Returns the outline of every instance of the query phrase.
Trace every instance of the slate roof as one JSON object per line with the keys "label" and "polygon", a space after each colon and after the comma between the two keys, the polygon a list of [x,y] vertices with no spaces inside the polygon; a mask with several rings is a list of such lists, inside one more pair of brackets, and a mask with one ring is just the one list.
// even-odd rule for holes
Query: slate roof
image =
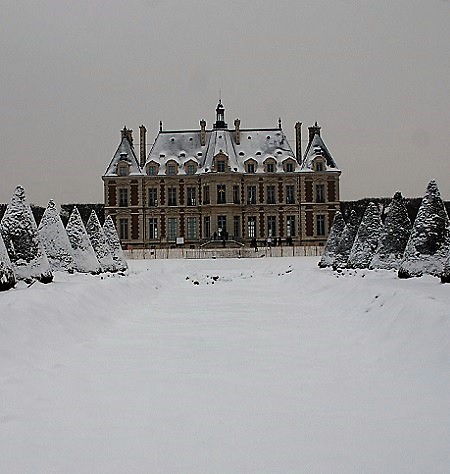
{"label": "slate roof", "polygon": [[129,167],[129,175],[140,175],[144,174],[140,168],[138,160],[135,154],[133,146],[127,137],[123,136],[119,145],[105,173],[105,176],[118,176],[118,166],[120,161],[127,163]]}
{"label": "slate roof", "polygon": [[193,161],[199,165],[199,173],[209,173],[213,164],[213,159],[217,154],[222,153],[228,157],[230,169],[236,172],[244,172],[246,162],[251,159],[258,164],[256,172],[263,172],[263,162],[271,156],[277,163],[276,171],[282,171],[282,162],[291,157],[297,163],[296,170],[300,170],[300,166],[297,162],[294,153],[281,129],[241,129],[240,134],[240,143],[236,144],[236,135],[235,130],[221,129],[206,132],[205,145],[201,146],[201,134],[200,130],[179,132],[173,131],[165,131],[159,133],[145,163],[154,162],[160,165],[160,174],[165,174],[165,166],[168,161],[174,161],[180,166],[179,175],[185,171],[180,168],[189,161]]}
{"label": "slate roof", "polygon": [[321,134],[316,133],[313,138],[308,145],[303,158],[301,168],[302,171],[313,170],[313,163],[314,159],[318,156],[323,156],[326,160],[327,168],[333,168],[337,170],[337,166],[335,161],[324,142],[320,135]]}

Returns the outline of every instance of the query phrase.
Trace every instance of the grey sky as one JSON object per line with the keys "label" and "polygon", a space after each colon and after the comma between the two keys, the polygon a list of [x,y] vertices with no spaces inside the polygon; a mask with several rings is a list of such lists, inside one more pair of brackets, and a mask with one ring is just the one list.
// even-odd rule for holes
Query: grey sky
{"label": "grey sky", "polygon": [[211,125],[220,89],[229,125],[239,116],[242,128],[276,126],[280,115],[285,133],[292,139],[294,122],[303,121],[305,138],[308,125],[318,120],[325,140],[343,173],[341,183],[341,199],[356,199],[368,196],[390,196],[399,189],[407,196],[423,196],[428,180],[436,178],[444,199],[450,199],[450,2],[442,0],[255,0],[251,1],[185,0],[33,1],[3,0],[0,21],[0,98],[1,110],[0,141],[1,151],[0,202],[8,202],[16,183],[25,186],[29,201],[44,204],[52,197],[58,202],[102,202],[104,194],[101,178],[119,142],[122,125],[132,128],[137,139],[139,124],[146,124],[150,144],[156,136],[160,119],[166,129],[196,129],[202,117]]}

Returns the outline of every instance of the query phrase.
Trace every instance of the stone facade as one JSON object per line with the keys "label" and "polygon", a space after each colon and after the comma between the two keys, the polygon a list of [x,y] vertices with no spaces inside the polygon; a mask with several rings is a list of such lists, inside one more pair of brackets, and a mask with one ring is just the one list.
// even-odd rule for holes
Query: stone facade
{"label": "stone facade", "polygon": [[105,215],[112,216],[123,244],[134,248],[170,246],[182,243],[189,246],[248,245],[255,239],[259,244],[269,241],[272,245],[279,244],[314,245],[325,243],[336,212],[339,208],[339,185],[340,171],[322,139],[317,124],[309,128],[309,139],[305,154],[301,156],[301,124],[296,124],[296,153],[293,152],[282,130],[280,120],[278,128],[258,129],[241,129],[239,119],[234,120],[234,130],[228,130],[223,107],[220,102],[216,110],[216,120],[212,130],[207,130],[205,120],[200,121],[200,130],[188,131],[163,131],[162,126],[149,154],[145,155],[145,126],[140,127],[139,157],[136,156],[131,129],[123,128],[120,144],[103,178],[104,184]]}

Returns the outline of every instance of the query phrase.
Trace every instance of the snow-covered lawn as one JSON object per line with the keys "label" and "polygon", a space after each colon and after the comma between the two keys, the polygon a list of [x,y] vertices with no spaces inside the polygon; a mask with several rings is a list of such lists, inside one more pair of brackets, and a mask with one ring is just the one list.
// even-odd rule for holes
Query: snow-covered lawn
{"label": "snow-covered lawn", "polygon": [[0,294],[0,473],[10,473],[439,473],[450,472],[450,287],[433,277],[399,281],[394,272],[364,270],[340,275],[316,268],[317,258],[300,258],[130,261],[130,275],[105,277],[56,273],[54,284],[24,286]]}

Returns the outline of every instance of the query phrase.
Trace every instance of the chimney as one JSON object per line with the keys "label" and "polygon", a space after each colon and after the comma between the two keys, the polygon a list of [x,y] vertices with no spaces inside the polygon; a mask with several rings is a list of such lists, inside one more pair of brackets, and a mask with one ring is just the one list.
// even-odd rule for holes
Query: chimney
{"label": "chimney", "polygon": [[201,140],[201,146],[205,146],[206,144],[206,122],[203,118],[200,122],[201,132],[200,138]]}
{"label": "chimney", "polygon": [[235,130],[235,141],[238,146],[240,143],[240,121],[237,117],[234,122]]}
{"label": "chimney", "polygon": [[300,163],[302,159],[302,151],[301,146],[302,132],[301,133],[302,123],[300,122],[296,122],[295,127],[295,139],[296,153],[297,161]]}
{"label": "chimney", "polygon": [[309,133],[309,142],[310,144],[313,138],[314,138],[315,134],[318,134],[320,137],[320,132],[321,128],[316,121],[314,125],[315,126],[308,127]]}
{"label": "chimney", "polygon": [[144,167],[146,160],[146,134],[147,130],[145,126],[141,125],[139,128],[140,132],[140,164],[141,168]]}

